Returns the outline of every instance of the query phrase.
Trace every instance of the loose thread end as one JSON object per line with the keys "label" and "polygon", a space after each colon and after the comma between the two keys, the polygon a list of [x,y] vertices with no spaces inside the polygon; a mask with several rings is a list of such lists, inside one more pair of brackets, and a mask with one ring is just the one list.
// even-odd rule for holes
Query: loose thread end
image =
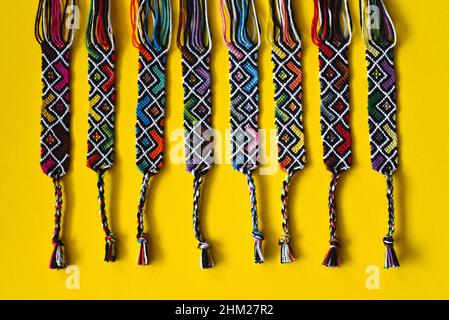
{"label": "loose thread end", "polygon": [[199,243],[198,248],[201,249],[201,259],[200,261],[202,270],[203,269],[208,269],[214,267],[214,262],[210,253],[210,245],[206,242],[201,242],[203,243]]}
{"label": "loose thread end", "polygon": [[282,264],[285,264],[290,263],[296,260],[292,253],[291,249],[289,245],[289,239],[286,237],[284,237],[279,240],[279,244],[281,247],[280,256],[280,260]]}
{"label": "loose thread end", "polygon": [[385,260],[384,267],[385,269],[396,268],[400,267],[400,264],[395,251],[394,246],[394,240],[392,236],[385,236],[383,240],[384,243],[386,248]]}
{"label": "loose thread end", "polygon": [[137,241],[140,245],[139,256],[138,254],[137,264],[142,266],[149,265],[149,261],[148,244],[148,236],[145,234],[141,234],[137,236]]}
{"label": "loose thread end", "polygon": [[340,266],[340,259],[338,249],[340,246],[340,244],[338,240],[331,240],[330,243],[330,248],[322,263],[322,265],[326,266],[330,268],[335,268]]}
{"label": "loose thread end", "polygon": [[112,262],[116,261],[116,249],[115,244],[116,240],[113,235],[109,235],[104,239],[106,240],[105,249],[105,256],[104,261],[108,262]]}
{"label": "loose thread end", "polygon": [[253,233],[254,245],[254,261],[256,264],[260,264],[264,263],[264,257],[262,253],[262,243],[264,239],[263,235],[259,232],[257,233]]}
{"label": "loose thread end", "polygon": [[54,269],[58,270],[66,268],[66,264],[64,254],[64,248],[63,250],[64,245],[63,241],[60,239],[54,239],[53,242],[54,247],[49,266],[50,269]]}

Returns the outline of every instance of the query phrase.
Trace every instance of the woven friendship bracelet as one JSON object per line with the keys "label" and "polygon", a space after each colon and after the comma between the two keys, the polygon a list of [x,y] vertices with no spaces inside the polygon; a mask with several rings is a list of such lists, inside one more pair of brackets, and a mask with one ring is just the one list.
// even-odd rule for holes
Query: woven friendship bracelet
{"label": "woven friendship bracelet", "polygon": [[167,53],[169,49],[171,36],[171,22],[172,18],[170,0],[131,0],[131,19],[133,31],[133,44],[139,51],[138,97],[136,129],[136,164],[143,177],[137,213],[137,240],[140,245],[140,249],[137,261],[138,265],[149,265],[148,244],[148,236],[144,231],[144,224],[143,215],[149,182],[150,178],[159,172],[163,168],[164,144],[164,129],[166,102],[166,75]]}
{"label": "woven friendship bracelet", "polygon": [[[397,99],[396,76],[394,61],[394,48],[396,44],[396,32],[391,18],[382,0],[360,0],[361,21],[366,47],[366,56],[368,75],[369,91],[368,95],[369,127],[371,147],[371,160],[373,169],[385,175],[387,183],[388,217],[388,231],[383,240],[386,247],[385,268],[394,268],[400,265],[394,249],[395,219],[393,189],[393,174],[398,168],[398,143],[396,119],[397,109]],[[370,19],[372,14],[375,19]]]}
{"label": "woven friendship bracelet", "polygon": [[49,266],[52,269],[61,269],[67,267],[64,255],[64,243],[61,238],[62,220],[62,192],[61,179],[69,171],[70,145],[70,105],[71,101],[70,92],[70,59],[71,47],[74,37],[74,32],[67,24],[66,12],[69,5],[73,6],[76,1],[44,0],[39,0],[35,26],[35,36],[41,47],[42,55],[42,83],[41,134],[40,138],[41,150],[40,164],[44,173],[53,179],[56,202],[55,204],[54,227],[52,242],[54,247]]}
{"label": "woven friendship bracelet", "polygon": [[[235,0],[220,0],[223,38],[228,48],[230,65],[231,105],[231,127],[232,161],[234,169],[245,174],[249,188],[252,220],[252,236],[254,240],[254,263],[263,263],[262,247],[263,235],[259,228],[259,222],[257,210],[256,189],[252,173],[257,167],[259,163],[258,145],[259,141],[258,129],[259,99],[259,77],[257,61],[260,42],[260,30],[254,3],[252,0],[239,1]],[[228,29],[226,20],[228,15],[230,22],[229,41],[227,35]],[[252,28],[255,34],[252,38],[249,32],[251,22],[253,24]]]}
{"label": "woven friendship bracelet", "polygon": [[349,68],[348,51],[351,40],[352,32],[351,20],[347,0],[314,0],[315,13],[312,25],[312,40],[319,48],[320,81],[321,85],[321,129],[323,144],[323,157],[327,170],[332,173],[332,177],[329,192],[330,248],[322,264],[329,267],[337,267],[340,263],[338,251],[340,243],[337,237],[337,224],[336,199],[335,194],[340,175],[351,167],[352,160],[350,126],[349,89]]}
{"label": "woven friendship bracelet", "polygon": [[88,119],[89,128],[88,137],[87,166],[98,174],[98,199],[100,207],[100,214],[103,230],[105,234],[105,262],[112,262],[116,260],[115,237],[109,228],[105,205],[104,184],[104,177],[107,170],[114,164],[114,119],[116,98],[115,75],[115,47],[111,21],[111,15],[110,0],[91,0],[90,10],[86,38],[86,44],[88,51],[88,77],[90,88],[89,96],[90,104]]}
{"label": "woven friendship bracelet", "polygon": [[202,268],[210,268],[215,265],[210,254],[210,245],[203,236],[200,227],[200,195],[203,178],[211,168],[213,163],[212,106],[212,96],[211,89],[212,83],[210,67],[210,54],[212,45],[207,12],[207,0],[180,0],[180,12],[177,42],[182,55],[182,62],[184,97],[184,117],[186,169],[194,176],[193,189],[193,226],[195,238],[198,242],[198,248],[202,250],[200,264]]}
{"label": "woven friendship bracelet", "polygon": [[275,110],[275,117],[277,133],[278,158],[281,169],[287,173],[286,177],[283,183],[281,198],[282,224],[283,232],[279,242],[281,248],[280,263],[289,263],[295,260],[289,245],[291,239],[289,231],[288,198],[288,194],[291,182],[297,172],[304,168],[306,161],[306,152],[304,140],[303,112],[302,99],[303,92],[302,85],[302,68],[301,64],[302,48],[300,37],[295,24],[291,0],[270,0],[273,26],[272,60],[274,64],[274,80],[276,105]]}

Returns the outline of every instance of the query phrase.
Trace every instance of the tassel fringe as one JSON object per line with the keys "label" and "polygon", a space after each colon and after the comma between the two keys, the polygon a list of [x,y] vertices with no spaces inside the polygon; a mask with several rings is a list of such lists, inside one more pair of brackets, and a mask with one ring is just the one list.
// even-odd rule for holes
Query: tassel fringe
{"label": "tassel fringe", "polygon": [[63,250],[64,245],[63,241],[60,239],[54,239],[53,241],[54,249],[51,258],[49,267],[51,268],[49,269],[54,269],[58,270],[66,268],[66,264],[64,254],[64,248]]}
{"label": "tassel fringe", "polygon": [[385,236],[383,240],[384,243],[386,248],[385,260],[384,267],[387,269],[400,267],[400,264],[395,251],[394,246],[394,241],[393,237],[389,236]]}
{"label": "tassel fringe", "polygon": [[137,264],[140,265],[144,266],[145,265],[149,265],[149,261],[148,244],[148,238],[146,234],[142,234],[137,240],[140,245],[140,249],[138,257]]}
{"label": "tassel fringe", "polygon": [[291,249],[289,245],[289,239],[286,237],[284,237],[279,240],[279,244],[281,247],[280,256],[280,260],[282,264],[286,264],[295,261],[295,259],[291,251]]}
{"label": "tassel fringe", "polygon": [[338,240],[334,240],[330,241],[330,248],[322,263],[323,265],[328,267],[331,268],[335,268],[340,266],[340,259],[338,249],[340,246],[340,244]]}
{"label": "tassel fringe", "polygon": [[198,248],[201,249],[201,257],[200,264],[202,269],[207,269],[211,268],[215,265],[211,255],[210,252],[210,245],[206,242],[202,242],[201,244],[200,242]]}
{"label": "tassel fringe", "polygon": [[108,262],[112,262],[116,261],[116,251],[115,242],[116,240],[112,234],[107,236],[106,235],[105,241],[106,239],[105,250],[105,256],[104,261]]}

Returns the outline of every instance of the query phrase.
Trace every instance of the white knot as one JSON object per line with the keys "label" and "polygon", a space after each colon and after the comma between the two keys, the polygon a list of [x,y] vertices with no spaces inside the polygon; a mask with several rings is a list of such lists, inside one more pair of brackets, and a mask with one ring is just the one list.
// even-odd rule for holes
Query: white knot
{"label": "white knot", "polygon": [[199,243],[198,247],[199,249],[206,250],[210,248],[210,247],[209,243],[205,242],[200,242],[202,243]]}

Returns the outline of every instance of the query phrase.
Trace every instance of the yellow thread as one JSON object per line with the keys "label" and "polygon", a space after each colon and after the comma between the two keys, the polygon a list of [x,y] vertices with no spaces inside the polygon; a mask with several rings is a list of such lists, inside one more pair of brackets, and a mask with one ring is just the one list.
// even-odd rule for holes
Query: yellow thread
{"label": "yellow thread", "polygon": [[100,121],[101,118],[99,114],[95,112],[94,108],[93,107],[97,104],[100,99],[100,97],[99,95],[95,95],[90,101],[90,108],[89,112],[93,118],[97,121]]}
{"label": "yellow thread", "polygon": [[50,122],[51,122],[55,121],[55,117],[51,115],[48,111],[47,107],[55,100],[55,98],[53,94],[49,94],[43,101],[42,110],[42,115]]}
{"label": "yellow thread", "polygon": [[291,128],[295,135],[299,137],[299,139],[298,143],[294,146],[293,145],[292,151],[296,154],[304,145],[304,135],[302,131],[295,125],[294,124]]}
{"label": "yellow thread", "polygon": [[389,153],[391,153],[397,146],[397,136],[396,132],[392,130],[388,124],[385,124],[383,128],[392,140],[391,143],[384,149]]}

